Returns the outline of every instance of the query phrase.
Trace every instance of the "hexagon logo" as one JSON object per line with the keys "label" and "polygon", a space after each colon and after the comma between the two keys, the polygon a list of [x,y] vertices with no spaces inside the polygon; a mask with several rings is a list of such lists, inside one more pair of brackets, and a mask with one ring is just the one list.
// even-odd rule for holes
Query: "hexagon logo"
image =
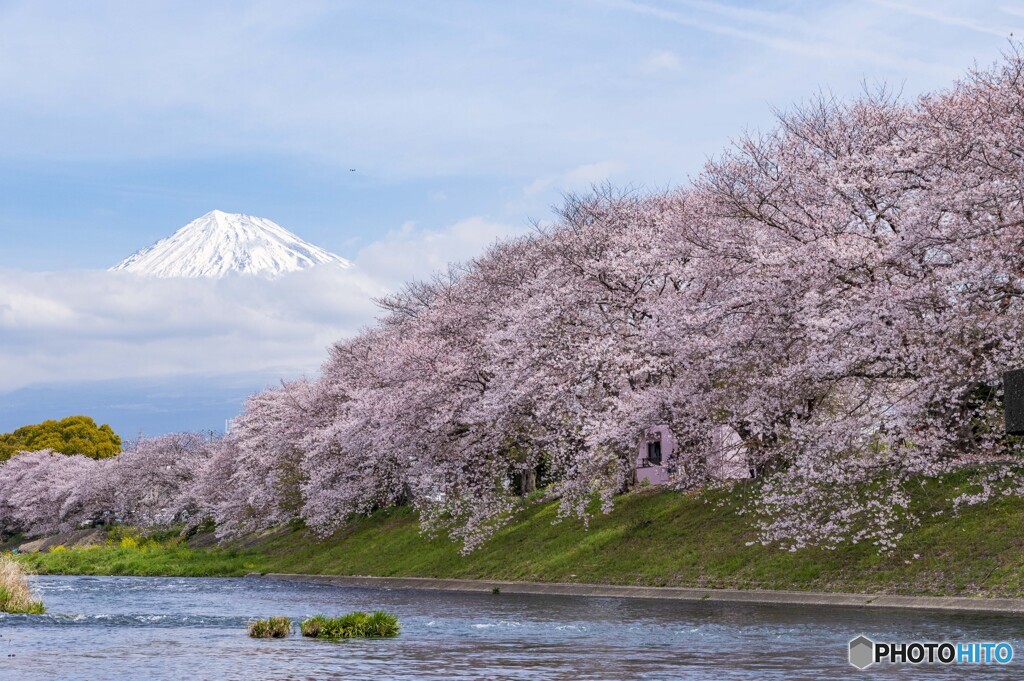
{"label": "hexagon logo", "polygon": [[862,670],[874,663],[874,642],[865,636],[861,635],[849,641],[849,663],[858,669]]}

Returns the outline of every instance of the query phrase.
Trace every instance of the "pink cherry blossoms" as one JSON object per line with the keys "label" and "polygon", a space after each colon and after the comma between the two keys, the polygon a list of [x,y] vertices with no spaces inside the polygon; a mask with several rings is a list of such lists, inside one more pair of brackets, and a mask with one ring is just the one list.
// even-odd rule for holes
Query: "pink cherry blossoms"
{"label": "pink cherry blossoms", "polygon": [[951,89],[907,103],[879,91],[848,104],[821,98],[782,116],[772,132],[741,138],[686,189],[644,195],[605,188],[567,198],[556,222],[527,237],[496,244],[475,260],[383,299],[379,324],[333,347],[318,379],[293,382],[251,397],[229,436],[218,441],[180,435],[143,442],[116,459],[96,461],[47,453],[21,454],[0,467],[0,530],[39,533],[107,519],[153,525],[212,518],[225,535],[301,520],[325,536],[355,515],[398,504],[413,504],[428,532],[444,532],[471,550],[505,521],[524,495],[540,485],[560,501],[561,516],[585,520],[631,484],[637,444],[651,425],[667,425],[677,444],[669,462],[676,488],[699,488],[715,481],[708,468],[726,446],[739,450],[757,480],[753,504],[763,540],[791,548],[856,540],[891,549],[912,521],[906,487],[922,477],[985,461],[1006,464],[957,504],[979,503],[995,493],[1024,491],[1011,466],[1020,441],[1003,433],[1000,375],[1024,364],[1024,58],[1013,52],[990,70],[974,72]]}
{"label": "pink cherry blossoms", "polygon": [[181,434],[141,440],[119,456],[100,459],[54,453],[48,450],[17,454],[0,467],[0,532],[36,535],[76,529],[96,524],[119,522],[146,527],[164,527],[183,522],[196,521],[205,516],[198,496],[200,477],[215,446],[209,438],[194,434]]}

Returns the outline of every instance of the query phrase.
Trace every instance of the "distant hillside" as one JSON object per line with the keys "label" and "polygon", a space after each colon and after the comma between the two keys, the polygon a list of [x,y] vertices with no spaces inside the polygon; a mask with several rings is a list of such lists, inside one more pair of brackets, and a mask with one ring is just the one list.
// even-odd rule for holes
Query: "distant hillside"
{"label": "distant hillside", "polygon": [[226,420],[235,417],[241,410],[244,400],[251,394],[278,382],[277,375],[268,373],[239,373],[212,377],[191,375],[175,377],[39,384],[0,394],[0,432],[7,432],[28,423],[36,423],[58,415],[81,413],[88,414],[102,423],[109,423],[114,430],[127,438],[136,438],[140,433],[150,436],[186,431],[223,431]]}

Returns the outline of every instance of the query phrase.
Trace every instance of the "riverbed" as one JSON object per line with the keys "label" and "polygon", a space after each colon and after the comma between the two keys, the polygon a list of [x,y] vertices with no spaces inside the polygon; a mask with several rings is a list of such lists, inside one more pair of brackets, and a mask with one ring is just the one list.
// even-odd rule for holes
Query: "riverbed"
{"label": "riverbed", "polygon": [[[764,606],[561,596],[457,593],[351,587],[260,579],[224,579],[43,576],[35,581],[49,611],[45,616],[0,615],[0,678],[5,679],[482,679],[817,679],[843,677],[952,678],[968,674],[973,678],[1014,678],[1024,672],[1024,619],[1015,617],[792,606]],[[1010,641],[1020,656],[1007,666],[874,666],[861,673],[847,663],[848,641],[862,633],[876,640],[921,641]],[[380,609],[397,614],[403,627],[398,639],[331,642],[306,639],[258,640],[246,637],[246,622],[252,618],[284,614],[296,620],[312,615]]]}

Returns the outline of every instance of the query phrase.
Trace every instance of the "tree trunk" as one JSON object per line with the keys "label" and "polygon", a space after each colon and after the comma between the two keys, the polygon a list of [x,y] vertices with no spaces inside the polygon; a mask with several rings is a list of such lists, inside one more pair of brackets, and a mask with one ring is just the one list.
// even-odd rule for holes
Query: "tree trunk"
{"label": "tree trunk", "polygon": [[518,472],[517,476],[518,480],[519,492],[520,496],[525,496],[534,491],[537,485],[537,473],[536,469],[530,469],[530,470]]}

